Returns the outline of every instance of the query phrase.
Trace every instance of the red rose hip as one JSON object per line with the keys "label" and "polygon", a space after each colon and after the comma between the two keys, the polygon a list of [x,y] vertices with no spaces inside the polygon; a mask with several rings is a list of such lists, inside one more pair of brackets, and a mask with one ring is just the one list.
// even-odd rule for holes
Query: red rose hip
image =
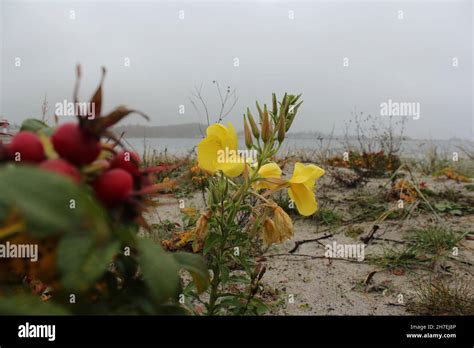
{"label": "red rose hip", "polygon": [[111,168],[119,168],[123,169],[134,176],[139,176],[139,171],[138,167],[140,162],[140,158],[135,152],[127,151],[122,151],[117,154],[114,158],[111,163]]}
{"label": "red rose hip", "polygon": [[73,165],[67,161],[62,159],[55,159],[53,160],[49,160],[45,161],[40,164],[40,168],[66,176],[72,179],[74,182],[79,183],[81,179],[81,175],[78,169]]}
{"label": "red rose hip", "polygon": [[12,159],[19,162],[41,162],[45,157],[44,147],[39,138],[35,133],[28,131],[21,131],[14,136],[11,141],[7,148],[8,156]]}
{"label": "red rose hip", "polygon": [[94,182],[93,186],[97,197],[107,206],[112,207],[117,205],[124,201],[131,193],[133,188],[133,177],[126,171],[120,168],[115,168],[102,173]]}
{"label": "red rose hip", "polygon": [[101,150],[101,146],[100,141],[95,138],[84,133],[80,128],[78,124],[72,123],[67,123],[62,125],[56,130],[51,139],[56,152],[62,157],[77,165],[82,165],[89,164],[97,158]]}

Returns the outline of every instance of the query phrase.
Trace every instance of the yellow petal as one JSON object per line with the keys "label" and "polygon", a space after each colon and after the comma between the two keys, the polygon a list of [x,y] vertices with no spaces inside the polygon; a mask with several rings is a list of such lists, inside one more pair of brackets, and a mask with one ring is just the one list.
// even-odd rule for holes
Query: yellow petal
{"label": "yellow petal", "polygon": [[[261,167],[258,172],[259,176],[265,179],[266,178],[280,178],[282,173],[281,169],[279,167],[276,163],[272,162],[267,164],[266,164]],[[268,182],[264,180],[259,180],[253,187],[257,190],[265,188],[270,189],[275,188],[276,184]]]}
{"label": "yellow petal", "polygon": [[288,192],[290,197],[295,203],[297,209],[300,214],[304,216],[309,216],[313,214],[317,209],[317,204],[315,196],[313,190],[309,188],[303,183],[291,183]]}
{"label": "yellow petal", "polygon": [[226,127],[221,124],[212,124],[207,128],[206,133],[208,137],[212,137],[214,136],[218,138],[220,142],[222,147],[224,147],[228,137],[228,131]]}
{"label": "yellow petal", "polygon": [[230,150],[237,150],[238,146],[238,139],[236,131],[231,122],[228,122],[228,128],[221,124],[214,124],[208,127],[206,131],[207,136],[216,136],[220,140],[222,149],[226,147]]}
{"label": "yellow petal", "polygon": [[295,164],[293,175],[289,182],[292,183],[304,183],[310,186],[314,186],[314,181],[323,175],[324,175],[325,171],[321,168],[315,165],[311,164],[305,165],[299,162]]}
{"label": "yellow petal", "polygon": [[282,173],[281,169],[279,167],[276,163],[272,162],[262,166],[259,170],[258,173],[261,177],[268,178],[280,178]]}
{"label": "yellow petal", "polygon": [[219,139],[216,135],[209,135],[209,136],[200,141],[198,145],[198,163],[199,167],[212,173],[214,173],[218,170],[217,165],[217,160],[218,152],[221,148],[221,143]]}
{"label": "yellow petal", "polygon": [[226,145],[230,148],[236,150],[238,149],[238,139],[237,134],[233,125],[231,122],[228,122],[227,137]]}
{"label": "yellow petal", "polygon": [[244,171],[245,161],[238,154],[238,141],[237,134],[231,122],[228,123],[228,128],[220,124],[214,124],[208,127],[206,131],[207,136],[198,145],[198,163],[199,167],[209,172],[214,173],[219,170],[223,171],[225,175],[233,177],[240,175]]}
{"label": "yellow petal", "polygon": [[225,175],[229,176],[230,177],[236,177],[240,175],[243,171],[245,166],[244,162],[240,162],[235,163],[218,163],[218,169],[223,171]]}

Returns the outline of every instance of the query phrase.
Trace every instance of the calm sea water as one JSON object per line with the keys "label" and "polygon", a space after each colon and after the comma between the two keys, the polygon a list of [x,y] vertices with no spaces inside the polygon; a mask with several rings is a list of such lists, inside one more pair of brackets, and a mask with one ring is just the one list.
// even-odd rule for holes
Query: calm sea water
{"label": "calm sea water", "polygon": [[[194,151],[200,139],[196,138],[150,138],[146,139],[140,138],[126,138],[125,140],[132,149],[141,155],[145,149],[149,152],[156,151],[157,153],[166,152],[170,155],[182,156]],[[438,154],[451,156],[453,152],[459,152],[459,146],[466,145],[467,141],[453,140],[406,140],[402,142],[401,150],[401,154],[408,157],[423,158],[433,145],[437,147]],[[344,147],[341,141],[324,139],[323,140],[304,138],[300,139],[294,138],[288,138],[284,142],[279,153],[284,154],[303,151],[309,154],[327,149],[331,153],[340,153],[344,151]],[[239,138],[239,143],[243,149],[244,140]],[[356,146],[355,141],[352,145]]]}

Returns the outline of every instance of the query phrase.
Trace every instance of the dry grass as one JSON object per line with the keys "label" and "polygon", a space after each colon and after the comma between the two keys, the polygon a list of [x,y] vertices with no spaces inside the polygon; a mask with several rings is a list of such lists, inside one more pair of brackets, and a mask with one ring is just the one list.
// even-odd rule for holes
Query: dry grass
{"label": "dry grass", "polygon": [[417,296],[415,300],[409,304],[407,309],[411,312],[420,315],[474,315],[474,292],[470,281],[466,280],[450,279],[443,279],[439,278],[433,280],[423,281],[418,284],[416,292]]}

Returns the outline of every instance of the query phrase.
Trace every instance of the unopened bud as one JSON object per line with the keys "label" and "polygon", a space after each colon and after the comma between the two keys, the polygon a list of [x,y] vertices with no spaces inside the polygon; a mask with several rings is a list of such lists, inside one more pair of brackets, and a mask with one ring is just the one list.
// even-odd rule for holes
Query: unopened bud
{"label": "unopened bud", "polygon": [[285,137],[286,129],[286,119],[285,117],[281,115],[279,118],[278,129],[278,135],[277,135],[279,143],[281,144],[283,141]]}
{"label": "unopened bud", "polygon": [[286,118],[287,113],[289,104],[289,98],[287,95],[287,93],[286,92],[283,98],[281,103],[279,117],[283,117],[282,116]]}
{"label": "unopened bud", "polygon": [[253,145],[253,142],[252,135],[249,128],[245,115],[244,116],[243,118],[244,122],[244,135],[246,147],[249,149],[251,149]]}
{"label": "unopened bud", "polygon": [[259,139],[260,133],[259,135],[259,130],[251,113],[249,108],[247,108],[247,114],[248,120],[250,124],[251,129],[253,134],[256,139]]}
{"label": "unopened bud", "polygon": [[265,104],[262,118],[262,131],[261,129],[262,136],[262,140],[266,143],[270,141],[272,130],[266,105]]}
{"label": "unopened bud", "polygon": [[262,123],[263,119],[263,112],[257,100],[256,104],[259,114],[260,120]]}
{"label": "unopened bud", "polygon": [[272,112],[274,116],[275,117],[276,117],[278,112],[278,108],[276,94],[274,93],[272,93]]}

